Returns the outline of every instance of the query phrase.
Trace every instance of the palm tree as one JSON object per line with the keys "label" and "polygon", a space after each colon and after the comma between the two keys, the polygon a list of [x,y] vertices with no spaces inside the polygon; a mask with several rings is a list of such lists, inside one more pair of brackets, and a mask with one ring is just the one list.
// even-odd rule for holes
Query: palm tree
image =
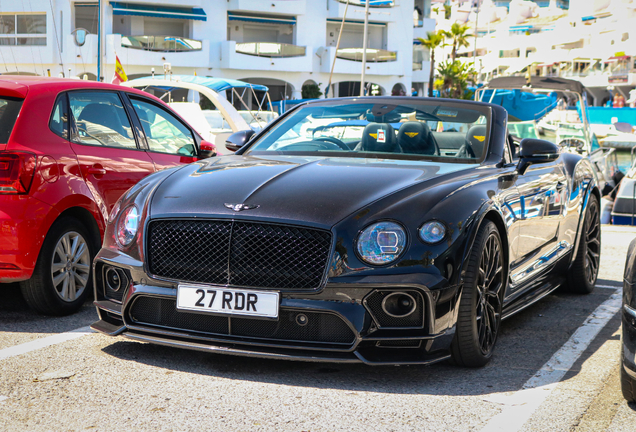
{"label": "palm tree", "polygon": [[469,43],[468,39],[474,36],[471,34],[467,34],[468,29],[469,31],[469,26],[466,24],[452,23],[450,31],[446,31],[442,30],[441,32],[443,36],[451,40],[452,40],[452,44],[451,61],[454,62],[456,58],[457,50],[460,47],[468,47]]}
{"label": "palm tree", "polygon": [[433,86],[435,71],[435,49],[443,45],[444,43],[444,35],[439,31],[437,32],[427,32],[427,36],[426,39],[422,38],[418,38],[422,45],[429,49],[430,53],[430,72],[428,94],[429,98],[433,96]]}

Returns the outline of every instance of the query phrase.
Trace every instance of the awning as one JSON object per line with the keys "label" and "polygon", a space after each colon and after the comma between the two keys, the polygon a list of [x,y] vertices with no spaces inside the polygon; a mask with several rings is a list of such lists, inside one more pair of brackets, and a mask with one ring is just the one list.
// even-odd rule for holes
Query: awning
{"label": "awning", "polygon": [[[360,25],[364,26],[364,21],[354,20],[345,20],[345,24],[350,25]],[[368,22],[368,26],[385,27],[388,25],[385,23],[372,22]],[[341,24],[342,20],[340,19],[328,18],[326,22],[331,23]]]}
{"label": "awning", "polygon": [[144,5],[110,1],[110,3],[113,8],[113,15],[125,15],[138,16],[157,17],[177,19],[185,19],[192,20],[207,21],[207,17],[203,9],[198,8],[171,7]]}
{"label": "awning", "polygon": [[257,15],[253,14],[244,14],[232,12],[228,12],[228,20],[233,21],[241,21],[262,23],[271,24],[281,24],[296,25],[296,17],[290,16]]}
{"label": "awning", "polygon": [[[148,76],[139,79],[144,79],[153,78],[159,80],[171,79],[175,84],[173,88],[179,88],[178,82],[184,82],[201,85],[217,92],[216,93],[234,88],[251,88],[258,91],[268,91],[268,87],[258,84],[253,84],[242,81],[226,78],[221,78],[205,77],[190,75],[173,75],[169,77],[162,75],[155,75],[154,77]],[[134,83],[135,79],[128,82]],[[167,87],[161,87],[167,89]]]}

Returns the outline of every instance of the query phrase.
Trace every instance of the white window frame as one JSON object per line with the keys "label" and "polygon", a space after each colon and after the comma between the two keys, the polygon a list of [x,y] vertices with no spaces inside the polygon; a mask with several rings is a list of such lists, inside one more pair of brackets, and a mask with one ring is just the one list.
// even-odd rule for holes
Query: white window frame
{"label": "white window frame", "polygon": [[[31,47],[36,46],[47,46],[47,38],[48,28],[47,33],[0,33],[0,39],[13,39],[14,43],[1,45],[0,46],[27,46]],[[38,12],[13,12],[9,13],[0,13],[0,16],[14,16],[14,28],[16,32],[18,27],[18,16],[45,16],[45,25],[48,25],[47,15],[46,13]],[[45,41],[43,45],[27,44],[21,45],[17,44],[17,38],[25,38],[42,39]]]}

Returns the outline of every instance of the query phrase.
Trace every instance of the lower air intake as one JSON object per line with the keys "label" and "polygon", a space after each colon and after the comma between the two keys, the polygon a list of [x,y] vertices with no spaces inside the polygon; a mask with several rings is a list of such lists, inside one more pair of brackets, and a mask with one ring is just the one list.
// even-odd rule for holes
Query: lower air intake
{"label": "lower air intake", "polygon": [[[229,317],[185,312],[176,310],[176,300],[142,296],[135,300],[128,315],[131,321],[135,324],[213,335],[247,338],[275,340],[279,341],[341,344],[351,345],[355,339],[355,334],[343,319],[332,313],[299,311],[280,308],[278,321],[257,319],[242,317]],[[297,315],[305,315],[305,320],[299,320]]]}

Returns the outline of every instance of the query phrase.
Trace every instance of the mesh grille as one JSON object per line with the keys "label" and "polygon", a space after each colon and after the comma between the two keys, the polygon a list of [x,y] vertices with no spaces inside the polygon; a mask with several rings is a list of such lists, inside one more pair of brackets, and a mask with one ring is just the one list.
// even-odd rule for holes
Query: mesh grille
{"label": "mesh grille", "polygon": [[232,222],[228,221],[184,221],[170,220],[152,222],[149,226],[149,249],[148,260],[151,273],[173,279],[221,284],[227,283],[228,275],[227,258]]}
{"label": "mesh grille", "polygon": [[186,281],[252,287],[290,289],[311,289],[319,287],[326,267],[331,244],[331,232],[289,226],[233,221],[161,220],[150,222],[148,241],[148,259],[150,272],[157,276]]}
{"label": "mesh grille", "polygon": [[398,292],[403,292],[409,294],[415,298],[417,303],[415,311],[406,317],[400,318],[393,317],[385,313],[382,308],[382,302],[386,296],[389,295],[396,291],[375,291],[365,299],[366,306],[377,321],[380,327],[397,327],[401,328],[406,327],[422,327],[423,323],[423,302],[422,297],[419,292],[405,290]]}
{"label": "mesh grille", "polygon": [[[208,315],[178,311],[174,300],[143,296],[136,299],[129,314],[132,321],[141,325],[150,325],[210,334],[303,342],[314,342],[348,344],[354,343],[355,335],[346,322],[334,314],[317,312],[303,312],[281,309],[278,321]],[[307,323],[302,326],[297,324],[296,317],[300,312],[307,316]]]}

